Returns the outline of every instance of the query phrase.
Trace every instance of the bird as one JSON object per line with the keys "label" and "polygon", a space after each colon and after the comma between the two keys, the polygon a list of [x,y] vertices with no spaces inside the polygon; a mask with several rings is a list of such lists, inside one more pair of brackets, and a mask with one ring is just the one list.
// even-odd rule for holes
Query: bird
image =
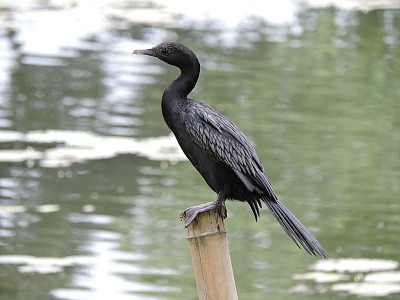
{"label": "bird", "polygon": [[267,206],[284,230],[299,248],[304,250],[311,255],[328,258],[328,254],[323,247],[302,223],[279,201],[273,188],[265,173],[263,166],[253,146],[241,130],[222,114],[207,104],[198,100],[188,98],[189,93],[193,90],[198,80],[200,72],[200,63],[194,52],[181,43],[168,41],[145,50],[134,50],[132,54],[145,55],[157,58],[180,69],[180,75],[167,86],[162,96],[161,109],[164,120],[175,136],[181,148],[189,160],[201,175],[210,188],[217,194],[215,201],[191,207],[183,212],[186,228],[201,213],[211,210],[216,209],[223,218],[227,217],[225,200],[236,200],[248,203],[257,222],[263,203]]}

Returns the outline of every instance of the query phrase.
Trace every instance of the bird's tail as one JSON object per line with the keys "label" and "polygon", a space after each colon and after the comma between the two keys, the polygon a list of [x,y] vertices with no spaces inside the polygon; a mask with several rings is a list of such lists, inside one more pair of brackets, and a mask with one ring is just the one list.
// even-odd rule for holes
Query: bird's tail
{"label": "bird's tail", "polygon": [[277,200],[263,199],[274,216],[278,221],[285,231],[291,238],[296,244],[300,249],[301,247],[310,254],[317,256],[318,255],[324,258],[329,258],[327,253],[322,246],[316,239],[300,221],[280,202]]}

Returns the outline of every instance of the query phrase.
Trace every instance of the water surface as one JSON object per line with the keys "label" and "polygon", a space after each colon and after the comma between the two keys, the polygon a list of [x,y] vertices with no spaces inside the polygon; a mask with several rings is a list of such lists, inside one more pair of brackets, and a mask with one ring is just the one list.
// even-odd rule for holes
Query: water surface
{"label": "water surface", "polygon": [[[23,138],[25,133],[69,130],[76,135],[87,132],[97,136],[119,137],[125,141],[167,136],[169,132],[161,117],[160,100],[163,89],[179,72],[175,69],[149,57],[131,56],[132,50],[149,47],[166,40],[176,40],[184,43],[197,53],[202,65],[201,78],[191,96],[204,101],[221,111],[238,125],[253,142],[279,198],[318,238],[333,258],[374,258],[399,261],[400,132],[399,127],[400,11],[387,9],[367,12],[339,9],[314,9],[287,2],[287,6],[275,8],[276,14],[244,11],[241,19],[234,10],[231,16],[216,9],[205,18],[206,13],[180,14],[177,8],[159,9],[150,3],[135,3],[126,7],[102,3],[97,7],[82,4],[43,6],[32,0],[32,8],[5,5],[0,36],[1,67],[0,72],[0,255],[20,255],[56,259],[49,272],[26,268],[26,258],[0,264],[0,299],[192,299],[197,299],[194,277],[183,225],[178,216],[185,207],[213,200],[215,196],[188,162],[171,159],[157,159],[126,153],[88,159],[72,156],[68,164],[43,165],[43,161],[51,149],[65,149],[65,143],[58,140],[34,141]],[[229,216],[226,223],[238,291],[240,299],[306,299],[359,299],[352,294],[330,290],[332,285],[293,280],[293,274],[307,272],[309,265],[317,261],[294,245],[270,214],[265,210],[259,222],[254,222],[250,208],[246,204],[230,202],[228,206]],[[288,293],[301,283],[312,294],[302,295]],[[40,154],[38,158],[14,158],[21,151]],[[351,281],[362,279],[364,272],[350,273]],[[6,160],[4,150],[12,153]],[[387,297],[396,300],[397,293]]]}

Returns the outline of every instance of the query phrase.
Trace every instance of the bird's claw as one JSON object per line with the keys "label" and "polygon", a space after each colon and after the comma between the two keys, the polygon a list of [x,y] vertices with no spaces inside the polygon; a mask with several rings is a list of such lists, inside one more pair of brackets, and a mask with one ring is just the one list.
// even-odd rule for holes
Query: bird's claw
{"label": "bird's claw", "polygon": [[187,209],[180,214],[180,218],[185,221],[185,228],[189,226],[200,213],[206,212],[216,208],[218,209],[218,212],[223,219],[227,218],[227,211],[224,203],[221,205],[216,205],[218,204],[214,202],[210,202],[204,204],[187,208]]}
{"label": "bird's claw", "polygon": [[182,213],[185,215],[184,222],[185,220],[185,228],[186,228],[192,223],[199,213],[199,211],[197,210],[192,210],[193,208],[197,208],[195,207],[191,207],[187,209]]}
{"label": "bird's claw", "polygon": [[185,225],[184,227],[186,228],[191,224],[198,214],[196,211],[192,213],[190,211],[188,214],[188,210],[191,208],[188,208],[182,212],[179,216],[182,222],[183,219],[185,223]]}

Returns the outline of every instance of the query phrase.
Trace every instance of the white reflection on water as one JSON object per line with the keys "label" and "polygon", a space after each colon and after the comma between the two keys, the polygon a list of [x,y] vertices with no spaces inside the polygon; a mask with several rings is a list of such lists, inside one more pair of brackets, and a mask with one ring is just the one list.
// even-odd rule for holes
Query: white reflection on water
{"label": "white reflection on water", "polygon": [[65,65],[65,64],[61,58],[44,56],[26,56],[21,59],[21,63],[24,64],[32,65],[51,66],[61,66]]}
{"label": "white reflection on water", "polygon": [[50,168],[70,166],[73,163],[90,160],[110,158],[126,153],[135,154],[155,160],[182,161],[180,160],[187,160],[173,135],[162,137],[139,139],[124,137],[100,136],[89,132],[73,131],[47,130],[49,131],[34,131],[23,134],[17,132],[7,131],[0,131],[0,142],[25,142],[33,144],[38,143],[51,143],[63,144],[64,146],[51,147],[43,151],[36,150],[31,147],[29,147],[24,150],[0,150],[0,161],[7,162],[13,162],[26,161],[30,162],[38,160],[41,166]]}
{"label": "white reflection on water", "polygon": [[135,293],[146,292],[165,292],[178,291],[180,289],[164,286],[140,283],[130,279],[125,279],[120,275],[139,274],[171,274],[176,275],[176,270],[154,270],[140,267],[133,262],[145,259],[145,255],[141,254],[124,252],[117,250],[121,236],[119,233],[98,230],[94,230],[90,232],[91,239],[84,248],[92,253],[96,258],[96,263],[89,266],[79,273],[74,276],[73,282],[73,286],[80,288],[64,289],[56,289],[52,291],[52,295],[64,299],[76,300],[99,299],[107,299],[112,298],[119,299],[158,299],[147,296],[143,297]]}
{"label": "white reflection on water", "polygon": [[[107,299],[110,297],[116,297],[119,299],[132,299],[133,294],[143,292],[175,292],[180,290],[176,288],[164,286],[140,283],[133,280],[123,278],[124,275],[141,274],[148,274],[179,275],[179,272],[173,269],[164,269],[138,266],[135,262],[145,260],[146,256],[144,254],[128,252],[117,250],[122,236],[120,233],[102,230],[87,230],[90,238],[81,250],[91,253],[91,255],[87,256],[47,257],[38,257],[27,255],[4,255],[0,256],[0,264],[13,265],[18,265],[18,271],[22,273],[39,273],[43,274],[64,272],[64,268],[73,266],[82,268],[75,275],[73,279],[73,284],[74,288],[68,289],[56,289],[51,292],[53,296],[65,299],[76,300],[85,299]],[[142,299],[140,295],[135,295],[134,299]],[[154,299],[151,297],[147,296],[142,298],[145,299]],[[94,223],[98,223],[105,224],[95,219]]]}
{"label": "white reflection on water", "polygon": [[[294,274],[292,279],[299,280],[311,280],[317,283],[333,283],[330,289],[333,291],[340,291],[361,296],[381,297],[396,293],[400,293],[400,271],[389,271],[396,269],[400,266],[399,262],[391,260],[379,259],[357,258],[339,258],[341,259],[320,260],[310,266],[310,269],[315,271],[304,274]],[[304,286],[306,289],[300,289],[296,291],[296,287],[291,289],[293,293],[314,293],[315,291],[310,286]],[[385,270],[387,272],[375,272]]]}
{"label": "white reflection on water", "polygon": [[26,255],[2,255],[0,258],[0,264],[6,264],[19,265],[18,270],[22,273],[52,273],[61,272],[65,266],[82,265],[93,264],[97,262],[97,258],[90,256],[71,256],[56,258],[58,257],[38,257]]}
{"label": "white reflection on water", "polygon": [[61,9],[42,10],[28,10],[20,9],[18,13],[13,15],[12,26],[18,28],[17,34],[15,38],[16,42],[21,44],[20,52],[29,56],[34,55],[64,57],[72,57],[77,55],[73,48],[81,49],[81,40],[91,34],[97,32],[101,32],[105,27],[104,19],[99,10],[80,2],[82,4],[75,7],[65,7]]}
{"label": "white reflection on water", "polygon": [[104,225],[111,224],[114,220],[114,218],[110,216],[106,215],[93,214],[89,214],[71,213],[69,216],[69,221],[72,223],[91,223],[100,225]]}
{"label": "white reflection on water", "polygon": [[399,262],[390,260],[380,259],[366,259],[348,258],[346,259],[332,259],[323,261],[322,259],[318,261],[309,268],[313,270],[328,272],[332,271],[345,272],[364,272],[380,270],[392,270],[397,268],[400,266]]}

